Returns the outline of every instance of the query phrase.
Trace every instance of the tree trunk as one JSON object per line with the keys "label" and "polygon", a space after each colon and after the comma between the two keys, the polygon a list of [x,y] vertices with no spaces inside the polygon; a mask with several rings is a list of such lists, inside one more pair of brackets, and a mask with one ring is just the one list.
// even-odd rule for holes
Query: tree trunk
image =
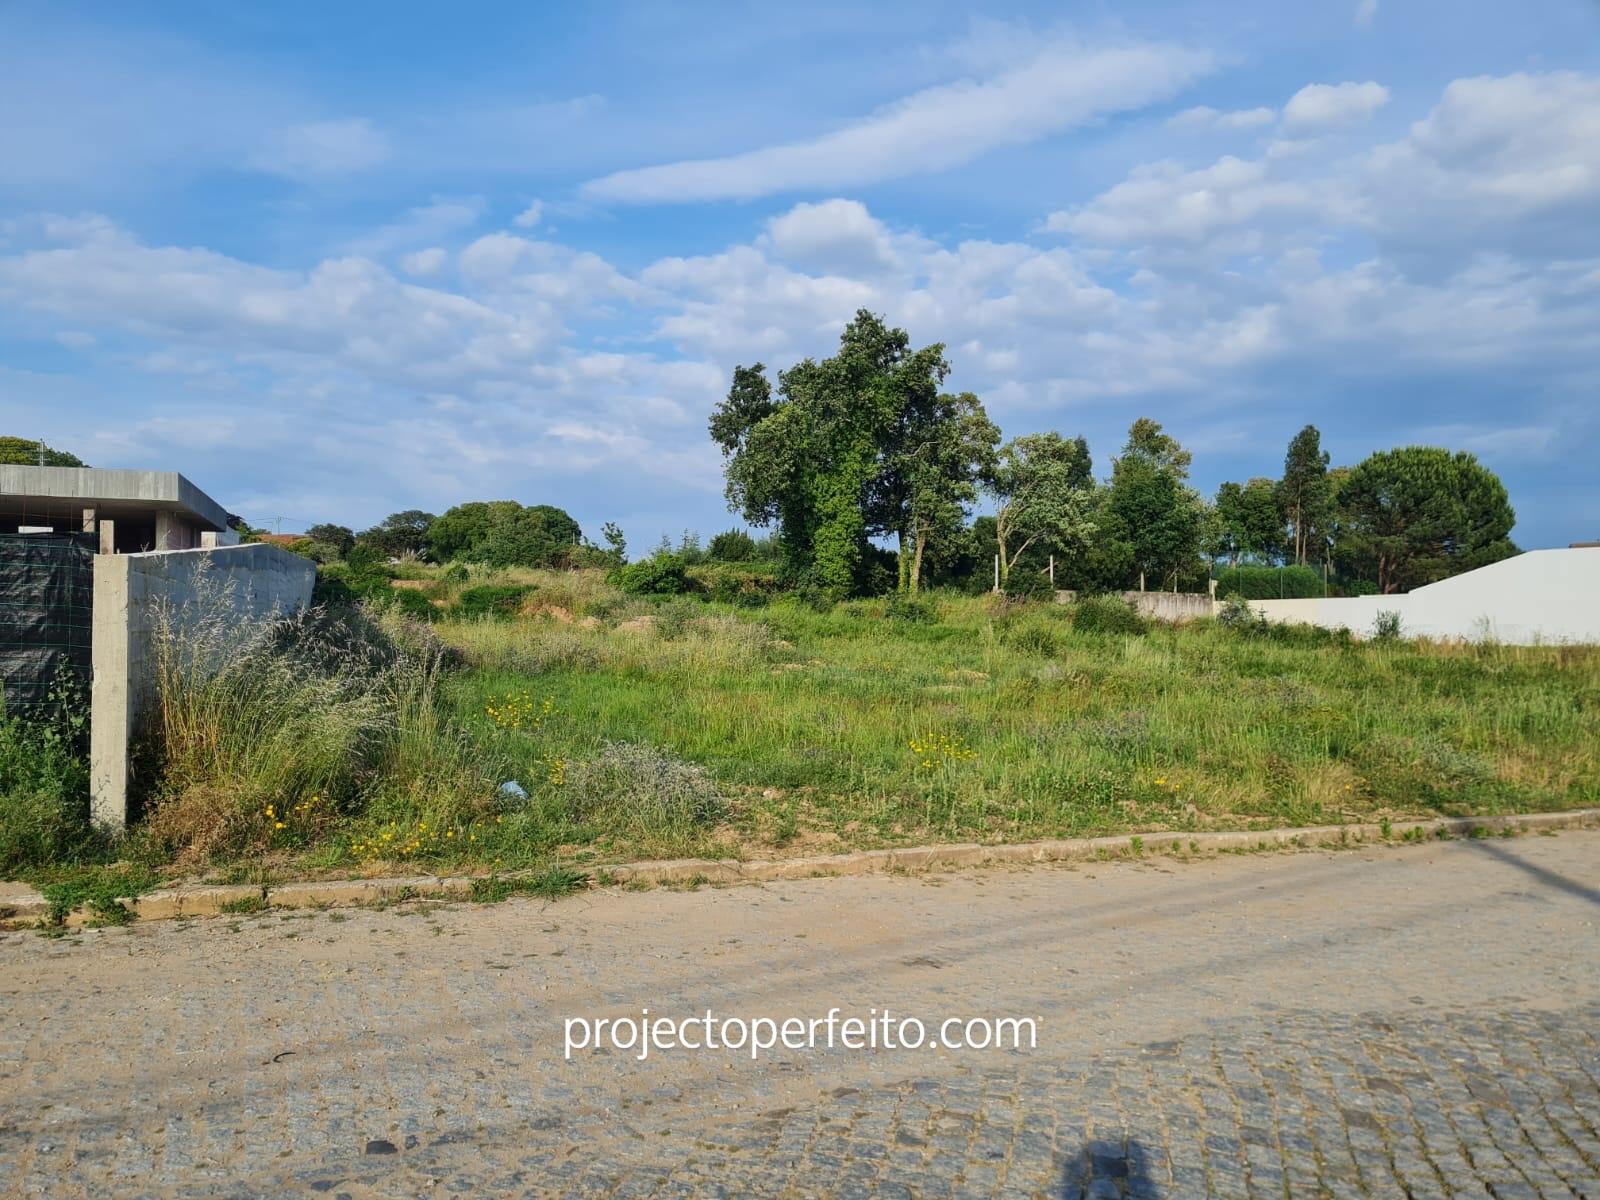
{"label": "tree trunk", "polygon": [[897,568],[898,573],[897,588],[898,593],[905,593],[908,589],[908,573],[907,538],[905,530],[900,530],[897,535],[898,541]]}
{"label": "tree trunk", "polygon": [[915,547],[913,565],[910,578],[910,593],[915,596],[919,591],[921,567],[927,538],[927,531],[925,526],[919,526],[915,533]]}

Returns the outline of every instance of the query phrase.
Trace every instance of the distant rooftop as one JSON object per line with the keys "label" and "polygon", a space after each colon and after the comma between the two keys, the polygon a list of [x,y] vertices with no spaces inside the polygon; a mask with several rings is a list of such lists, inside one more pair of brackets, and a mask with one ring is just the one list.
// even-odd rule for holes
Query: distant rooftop
{"label": "distant rooftop", "polygon": [[0,505],[38,517],[66,521],[80,519],[84,508],[93,507],[104,518],[160,512],[177,514],[199,529],[222,531],[228,529],[228,515],[222,506],[177,472],[44,466],[0,465]]}

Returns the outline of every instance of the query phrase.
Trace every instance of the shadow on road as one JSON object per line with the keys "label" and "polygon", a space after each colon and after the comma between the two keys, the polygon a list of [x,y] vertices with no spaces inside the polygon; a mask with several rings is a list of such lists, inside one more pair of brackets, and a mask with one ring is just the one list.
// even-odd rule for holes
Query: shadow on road
{"label": "shadow on road", "polygon": [[1143,1146],[1136,1138],[1125,1141],[1090,1140],[1067,1161],[1058,1195],[1064,1200],[1098,1200],[1103,1197],[1126,1197],[1130,1200],[1159,1200],[1164,1195],[1151,1173],[1149,1159]]}
{"label": "shadow on road", "polygon": [[1530,875],[1550,887],[1574,896],[1600,907],[1600,889],[1591,887],[1528,861],[1506,846],[1488,840],[1476,839],[1466,843],[1473,848]]}

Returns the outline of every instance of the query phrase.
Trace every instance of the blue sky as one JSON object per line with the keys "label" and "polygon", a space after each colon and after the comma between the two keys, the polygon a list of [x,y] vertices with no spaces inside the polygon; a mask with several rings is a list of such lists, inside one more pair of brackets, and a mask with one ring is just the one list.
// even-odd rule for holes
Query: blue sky
{"label": "blue sky", "polygon": [[392,510],[501,497],[566,506],[591,534],[616,519],[637,548],[689,526],[708,534],[733,524],[704,422],[736,364],[825,354],[859,306],[949,347],[954,387],[978,391],[1008,436],[1049,428],[1087,435],[1102,471],[1135,416],[1153,415],[1194,451],[1197,486],[1279,472],[1286,441],[1309,420],[1339,463],[1415,441],[1473,450],[1508,482],[1525,547],[1600,535],[1600,4],[1352,0],[1303,5],[1195,3],[730,5],[5,4],[0,20],[0,432],[43,438],[98,465],[178,469],[252,521],[371,523]]}

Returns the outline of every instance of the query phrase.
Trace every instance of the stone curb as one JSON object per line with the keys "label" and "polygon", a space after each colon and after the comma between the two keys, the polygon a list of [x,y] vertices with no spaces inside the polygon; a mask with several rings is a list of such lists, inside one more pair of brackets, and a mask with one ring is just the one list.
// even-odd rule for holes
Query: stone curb
{"label": "stone curb", "polygon": [[[1600,809],[1482,817],[1409,820],[1390,823],[1387,835],[1379,822],[1260,831],[1162,832],[992,845],[965,843],[857,852],[783,860],[664,860],[595,867],[592,872],[603,884],[727,884],[916,871],[972,866],[1094,860],[1180,853],[1230,852],[1390,843],[1442,835],[1556,830],[1600,824]],[[469,899],[480,876],[420,876],[307,882],[265,887],[254,885],[200,886],[157,891],[120,901],[140,920],[250,913],[268,908],[317,909],[422,899]],[[38,892],[19,884],[0,884],[0,926],[47,920],[50,906]],[[79,928],[93,920],[93,914],[81,908],[68,915],[66,926]]]}

